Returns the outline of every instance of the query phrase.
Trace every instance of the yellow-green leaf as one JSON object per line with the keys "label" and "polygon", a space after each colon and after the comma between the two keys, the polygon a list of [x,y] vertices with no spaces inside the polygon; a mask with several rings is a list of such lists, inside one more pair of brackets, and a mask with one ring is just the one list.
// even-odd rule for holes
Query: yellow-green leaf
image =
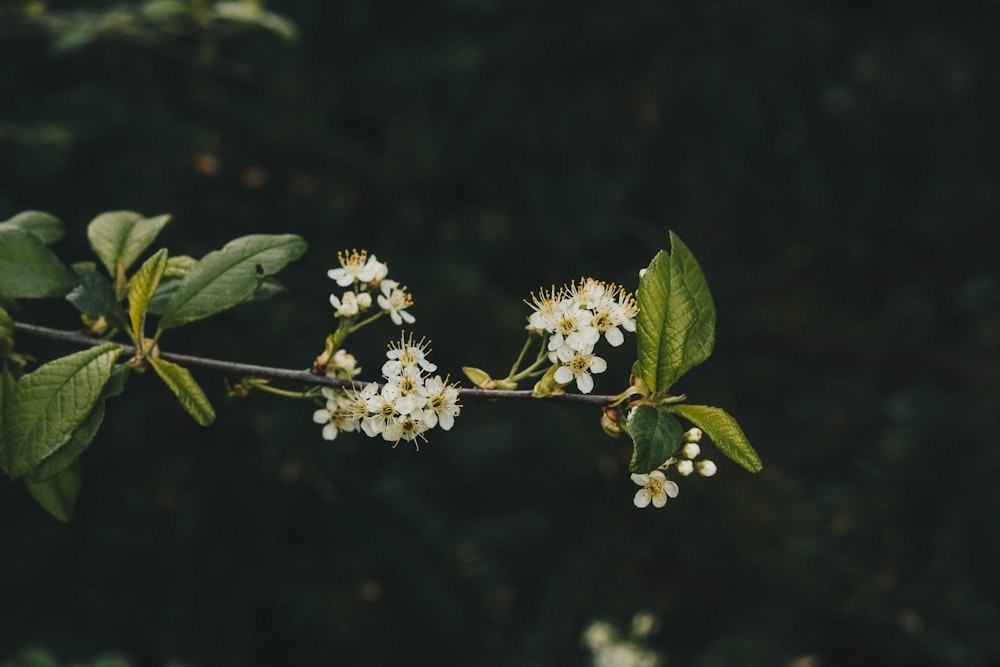
{"label": "yellow-green leaf", "polygon": [[142,343],[145,317],[150,299],[160,282],[167,264],[167,249],[161,249],[146,260],[140,268],[128,282],[128,292],[129,315],[135,340],[138,346]]}
{"label": "yellow-green leaf", "polygon": [[215,411],[201,388],[187,369],[162,359],[150,357],[149,361],[154,370],[175,395],[183,408],[202,426],[209,426],[215,420]]}

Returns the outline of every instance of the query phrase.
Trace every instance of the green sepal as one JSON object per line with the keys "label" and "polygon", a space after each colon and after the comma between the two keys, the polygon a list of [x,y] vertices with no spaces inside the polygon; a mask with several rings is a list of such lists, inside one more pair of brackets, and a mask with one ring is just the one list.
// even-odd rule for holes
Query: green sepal
{"label": "green sepal", "polygon": [[149,362],[154,370],[175,395],[183,408],[202,426],[209,426],[215,420],[215,412],[204,392],[187,369],[162,359],[149,357]]}
{"label": "green sepal", "polygon": [[24,483],[32,497],[49,513],[62,522],[68,522],[72,517],[82,484],[82,476],[79,461],[75,461],[68,467],[56,474],[41,481],[34,481],[25,477]]}
{"label": "green sepal", "polygon": [[137,345],[141,347],[142,343],[145,318],[149,301],[159,284],[167,264],[168,253],[166,249],[161,249],[146,260],[140,268],[129,281],[127,290],[129,314],[134,339]]}
{"label": "green sepal", "polygon": [[73,286],[73,278],[70,272],[40,238],[33,233],[13,225],[0,228],[0,299],[63,297]]}
{"label": "green sepal", "polygon": [[7,220],[0,223],[0,229],[7,227],[16,227],[30,233],[47,245],[57,242],[64,236],[64,229],[59,219],[50,214],[38,211],[29,210],[18,214]]}
{"label": "green sepal", "polygon": [[146,218],[138,213],[130,211],[116,211],[103,213],[94,218],[88,226],[87,235],[93,250],[112,278],[116,280],[130,267],[153,242],[170,219],[170,215],[162,215],[151,218]]}
{"label": "green sepal", "polygon": [[101,396],[122,349],[118,344],[109,343],[53,360],[19,379],[14,385],[6,404],[3,429],[8,470],[12,479],[20,478],[67,443],[91,412]]}
{"label": "green sepal", "polygon": [[298,235],[250,235],[233,240],[219,250],[209,253],[190,269],[165,307],[158,329],[166,330],[219,313],[253,297],[264,280],[300,257],[306,250],[306,242]]}
{"label": "green sepal", "polygon": [[672,456],[678,448],[683,437],[683,431],[680,422],[664,408],[645,405],[639,405],[630,412],[626,421],[626,429],[633,440],[634,448],[629,467],[630,472],[635,473],[646,474],[654,470]]}
{"label": "green sepal", "polygon": [[686,371],[709,358],[713,348],[716,313],[713,301],[700,266],[688,249],[675,234],[670,232],[671,252],[661,251],[655,256],[642,277],[636,295],[639,311],[636,322],[637,327],[639,375],[654,393],[665,393]]}
{"label": "green sepal", "polygon": [[123,330],[126,326],[126,317],[124,309],[117,299],[114,288],[105,276],[101,274],[94,262],[81,262],[72,265],[71,268],[76,279],[76,286],[66,295],[66,299],[71,303],[83,314],[95,320],[102,317],[113,328]]}
{"label": "green sepal", "polygon": [[723,454],[752,473],[759,472],[762,468],[762,463],[758,455],[735,419],[720,408],[701,405],[679,404],[669,407],[670,411],[680,415],[702,430]]}

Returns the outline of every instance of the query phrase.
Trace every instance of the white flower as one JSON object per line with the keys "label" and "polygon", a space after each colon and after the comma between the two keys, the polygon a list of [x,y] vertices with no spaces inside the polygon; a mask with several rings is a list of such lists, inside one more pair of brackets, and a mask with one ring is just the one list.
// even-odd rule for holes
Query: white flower
{"label": "white flower", "polygon": [[[413,443],[418,437],[425,440],[423,433],[430,428],[423,419],[423,413],[418,409],[409,414],[402,415],[390,426],[381,433],[384,440],[393,442],[395,447],[401,439]],[[415,443],[418,451],[420,445]]]}
{"label": "white flower", "polygon": [[400,374],[387,376],[387,383],[397,387],[400,396],[395,403],[396,411],[402,415],[410,414],[419,409],[423,408],[427,401],[422,392],[424,385],[424,381],[418,366],[407,366],[402,368]]}
{"label": "white flower", "polygon": [[631,480],[642,487],[637,491],[634,497],[634,503],[637,508],[644,508],[651,503],[658,508],[663,507],[666,503],[668,497],[675,498],[679,492],[677,484],[667,479],[661,471],[655,470],[648,474],[631,474]]}
{"label": "white flower", "polygon": [[[359,296],[353,291],[344,292],[343,298],[339,299],[334,295],[330,295],[330,302],[336,310],[334,314],[338,317],[352,317],[358,314],[362,308],[363,304],[363,300],[359,300]],[[365,293],[361,296],[366,297],[370,307],[370,295]]]}
{"label": "white flower", "polygon": [[323,438],[330,441],[334,440],[339,432],[351,432],[357,430],[359,421],[354,418],[351,409],[351,402],[343,391],[327,387],[323,387],[322,392],[327,399],[326,407],[315,411],[313,415],[313,422],[320,424],[325,424],[322,433]]}
{"label": "white flower", "polygon": [[562,308],[561,299],[561,291],[557,292],[554,286],[549,290],[540,289],[538,296],[532,294],[532,302],[527,304],[534,310],[529,316],[527,329],[539,332],[551,332],[555,330],[555,323]]}
{"label": "white flower", "polygon": [[426,359],[427,343],[422,339],[414,344],[411,334],[409,340],[402,337],[398,344],[394,340],[386,354],[388,361],[382,365],[382,373],[387,377],[397,376],[401,374],[404,367],[415,366],[421,370],[428,373],[435,371],[438,367]]}
{"label": "white flower", "polygon": [[589,393],[593,390],[594,382],[590,373],[600,373],[606,371],[607,365],[605,360],[591,353],[577,352],[567,347],[562,347],[559,351],[558,360],[563,364],[555,371],[554,380],[561,385],[567,384],[575,378],[578,389],[583,393]]}
{"label": "white flower", "polygon": [[438,424],[444,430],[450,430],[454,423],[454,419],[460,412],[461,407],[458,403],[459,392],[456,386],[447,384],[439,375],[426,379],[422,391],[427,400],[423,408],[423,418],[429,429]]}
{"label": "white flower", "polygon": [[353,250],[349,255],[344,252],[339,252],[337,257],[342,267],[328,271],[328,277],[335,280],[340,287],[347,287],[356,282],[365,284],[382,280],[387,274],[388,266],[378,261],[374,255],[369,257],[366,251]]}
{"label": "white flower", "polygon": [[702,460],[695,464],[699,474],[705,477],[710,477],[716,474],[717,468],[713,461],[709,460]]}
{"label": "white flower", "polygon": [[326,371],[326,375],[330,377],[340,377],[343,379],[350,379],[360,374],[361,369],[357,364],[357,358],[343,349],[338,349],[334,354],[332,358],[332,362],[328,364]]}
{"label": "white flower", "polygon": [[380,288],[382,294],[376,299],[381,309],[388,312],[394,324],[401,325],[404,321],[409,324],[415,322],[415,317],[404,309],[413,305],[412,296],[408,293],[393,280],[382,280]]}
{"label": "white flower", "polygon": [[387,430],[391,431],[396,428],[400,414],[396,407],[396,402],[400,397],[398,386],[388,383],[382,386],[381,390],[368,398],[366,405],[368,416],[364,418],[361,424],[363,431],[371,437],[381,434]]}

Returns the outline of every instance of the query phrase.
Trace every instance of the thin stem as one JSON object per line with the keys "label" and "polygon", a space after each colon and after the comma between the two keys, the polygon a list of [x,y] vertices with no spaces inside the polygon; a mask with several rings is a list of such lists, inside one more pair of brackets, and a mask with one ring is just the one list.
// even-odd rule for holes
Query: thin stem
{"label": "thin stem", "polygon": [[316,394],[314,389],[303,391],[294,391],[277,388],[259,381],[247,383],[247,386],[255,390],[258,390],[288,398],[299,399],[308,399],[313,398]]}
{"label": "thin stem", "polygon": [[375,321],[384,315],[386,311],[379,311],[379,312],[360,322],[352,326],[348,329],[348,333],[352,333],[364,326]]}
{"label": "thin stem", "polygon": [[532,338],[531,334],[529,334],[516,360],[512,366],[507,379],[512,380],[520,365],[526,353],[530,346]]}
{"label": "thin stem", "polygon": [[[338,379],[315,374],[309,370],[295,370],[240,363],[167,352],[161,352],[159,357],[185,367],[210,370],[231,378],[256,378],[300,383],[308,385],[359,389],[370,383]],[[610,395],[558,394],[541,399],[533,398],[531,390],[491,390],[460,388],[460,396],[468,400],[492,401],[497,400],[541,400],[574,403],[599,407],[608,406],[620,396]],[[23,323],[15,323],[16,332],[82,346],[92,347],[109,342],[105,339],[89,337],[77,331],[63,330]],[[134,355],[135,348],[129,345],[121,345],[127,355]]]}

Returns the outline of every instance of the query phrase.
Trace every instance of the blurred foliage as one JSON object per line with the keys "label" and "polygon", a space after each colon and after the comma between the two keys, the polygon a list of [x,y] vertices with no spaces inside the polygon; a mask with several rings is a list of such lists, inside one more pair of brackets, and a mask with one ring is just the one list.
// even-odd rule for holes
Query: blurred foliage
{"label": "blurred foliage", "polygon": [[[306,257],[283,275],[289,292],[171,338],[172,350],[303,369],[312,362],[332,324],[325,273],[341,248],[364,247],[383,258],[415,294],[416,333],[433,338],[435,362],[454,373],[465,363],[503,372],[519,350],[529,290],[588,274],[634,288],[636,273],[676,230],[701,262],[719,311],[715,354],[677,385],[692,401],[723,405],[739,419],[767,466],[753,477],[723,461],[714,479],[682,481],[680,496],[659,512],[634,510],[626,442],[603,437],[595,414],[574,406],[468,405],[454,429],[415,453],[345,437],[327,444],[310,421],[310,407],[251,398],[226,404],[220,378],[198,375],[220,412],[216,425],[201,431],[152,380],[139,400],[110,402],[105,425],[83,460],[85,486],[73,523],[57,524],[14,485],[0,485],[0,660],[29,644],[44,646],[63,661],[88,660],[115,648],[143,665],[385,664],[538,665],[588,664],[581,633],[596,619],[624,629],[638,611],[660,620],[647,642],[669,666],[812,664],[987,665],[1000,662],[1000,544],[997,425],[1000,326],[998,153],[995,3],[812,2],[544,3],[449,0],[427,3],[288,0],[272,7],[299,29],[294,43],[266,29],[151,28],[156,39],[100,28],[69,52],[65,33],[39,19],[81,11],[70,3],[9,3],[0,23],[0,220],[26,208],[51,211],[68,225],[59,253],[73,260],[87,258],[84,226],[100,210],[174,214],[163,241],[200,255],[243,233],[299,233],[311,243]],[[69,304],[44,301],[12,315],[41,324],[75,326]],[[370,377],[395,330],[353,348]],[[598,380],[596,391],[618,391],[627,377],[627,351]],[[95,3],[87,11],[121,13],[145,28],[144,5]],[[18,350],[43,356],[57,345],[21,337]]]}

